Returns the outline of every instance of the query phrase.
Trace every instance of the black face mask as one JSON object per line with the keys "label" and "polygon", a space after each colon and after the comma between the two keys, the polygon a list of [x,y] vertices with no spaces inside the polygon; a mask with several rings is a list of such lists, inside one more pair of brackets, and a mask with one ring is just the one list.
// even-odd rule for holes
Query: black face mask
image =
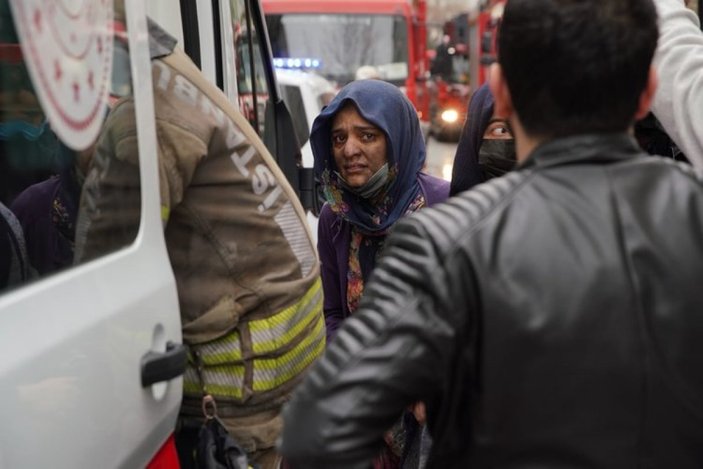
{"label": "black face mask", "polygon": [[483,141],[479,150],[478,162],[484,178],[484,181],[492,178],[501,176],[515,168],[516,162],[515,145],[513,139],[488,139]]}

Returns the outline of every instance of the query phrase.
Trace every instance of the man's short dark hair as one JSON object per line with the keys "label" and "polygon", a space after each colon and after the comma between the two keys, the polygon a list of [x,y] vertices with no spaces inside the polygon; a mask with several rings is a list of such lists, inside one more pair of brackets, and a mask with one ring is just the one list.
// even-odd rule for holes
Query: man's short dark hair
{"label": "man's short dark hair", "polygon": [[508,0],[499,35],[499,61],[512,98],[514,107],[526,131],[533,135],[552,138],[584,133],[613,132],[626,130],[633,122],[640,96],[647,83],[649,70],[658,39],[657,14],[652,0]]}

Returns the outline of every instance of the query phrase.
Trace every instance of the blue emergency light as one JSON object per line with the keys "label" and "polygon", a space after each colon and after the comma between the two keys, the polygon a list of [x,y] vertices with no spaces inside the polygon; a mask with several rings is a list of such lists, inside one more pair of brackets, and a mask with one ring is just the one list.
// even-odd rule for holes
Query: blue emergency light
{"label": "blue emergency light", "polygon": [[321,60],[314,58],[299,58],[289,57],[287,58],[274,58],[273,61],[274,67],[278,68],[297,69],[316,69],[321,67]]}

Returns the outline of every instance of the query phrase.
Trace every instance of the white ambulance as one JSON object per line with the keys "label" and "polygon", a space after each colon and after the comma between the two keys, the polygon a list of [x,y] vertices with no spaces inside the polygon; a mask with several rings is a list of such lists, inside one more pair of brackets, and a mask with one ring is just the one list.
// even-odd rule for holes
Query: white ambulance
{"label": "white ambulance", "polygon": [[[276,77],[282,97],[288,108],[291,116],[298,140],[302,145],[301,151],[302,155],[302,166],[308,170],[313,169],[314,161],[311,144],[309,138],[313,123],[315,119],[326,105],[332,100],[338,91],[334,84],[320,75],[310,71],[291,68],[285,68],[280,66],[282,59],[274,59]],[[317,242],[318,213],[324,203],[322,194],[318,193],[315,200],[309,202],[315,203],[307,213],[307,220],[315,242]]]}
{"label": "white ambulance", "polygon": [[[47,468],[178,467],[172,437],[181,398],[185,361],[176,288],[164,242],[160,208],[147,15],[175,36],[203,73],[242,109],[296,189],[300,187],[299,163],[300,153],[290,116],[279,96],[259,0],[0,0],[0,313],[0,469]],[[88,262],[73,264],[71,252],[81,165],[100,130],[111,100],[130,93],[135,96],[141,196],[138,200],[124,200],[141,212],[139,229],[122,246]],[[34,196],[25,198],[29,187]]]}

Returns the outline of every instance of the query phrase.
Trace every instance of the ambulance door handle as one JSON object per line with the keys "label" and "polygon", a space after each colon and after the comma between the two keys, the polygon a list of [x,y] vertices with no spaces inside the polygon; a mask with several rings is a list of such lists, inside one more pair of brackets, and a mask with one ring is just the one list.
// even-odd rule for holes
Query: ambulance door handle
{"label": "ambulance door handle", "polygon": [[147,387],[159,382],[167,381],[182,375],[186,371],[187,358],[186,347],[182,344],[177,344],[169,341],[166,345],[166,351],[162,353],[150,351],[143,356],[141,360],[141,381],[142,387]]}

